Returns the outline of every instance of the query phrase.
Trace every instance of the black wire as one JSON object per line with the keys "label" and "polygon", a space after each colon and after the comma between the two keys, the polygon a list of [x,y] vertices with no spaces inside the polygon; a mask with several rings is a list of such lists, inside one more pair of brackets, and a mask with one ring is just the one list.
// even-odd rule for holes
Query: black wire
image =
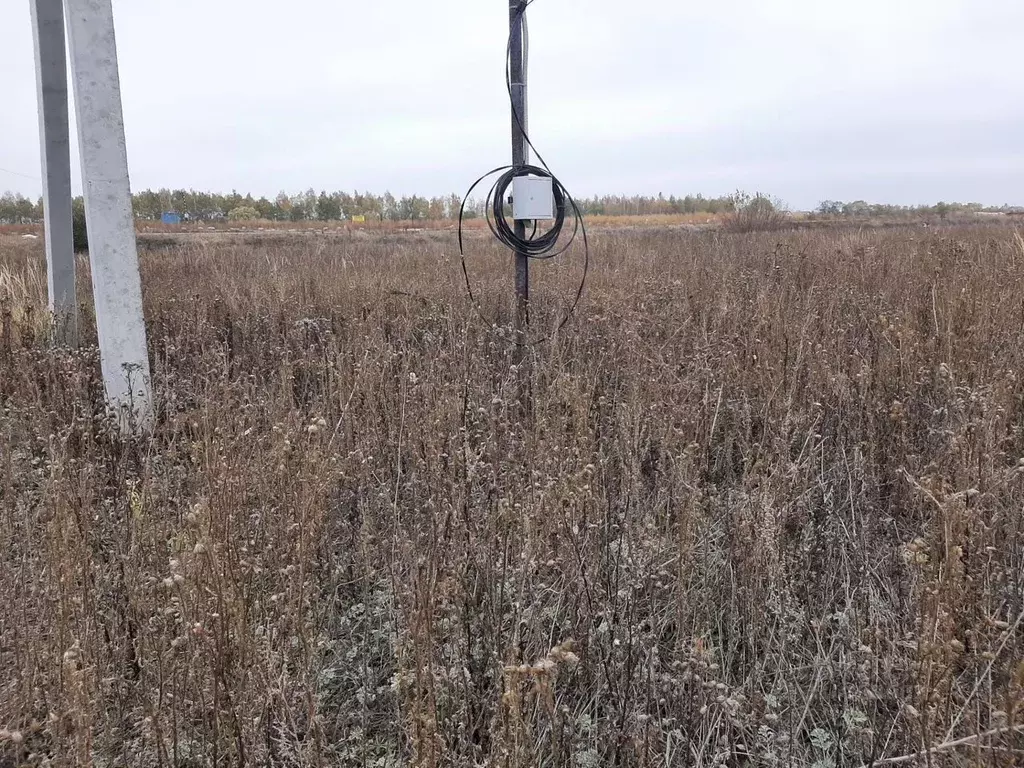
{"label": "black wire", "polygon": [[[464,246],[464,228],[465,208],[474,190],[489,177],[499,174],[490,188],[484,206],[485,218],[494,237],[508,249],[525,255],[531,260],[551,260],[571,248],[578,234],[582,236],[584,259],[581,279],[572,303],[554,331],[544,338],[528,343],[516,339],[516,344],[522,346],[542,343],[549,340],[567,324],[576,311],[584,291],[589,270],[589,246],[585,224],[579,207],[568,191],[552,172],[530,139],[516,107],[512,92],[511,71],[512,37],[510,33],[506,50],[505,74],[506,86],[514,120],[525,142],[537,157],[541,167],[525,164],[516,166],[508,165],[493,169],[476,180],[467,191],[460,207],[458,222],[458,241],[461,264],[467,292],[472,303],[479,313],[480,309],[472,289]],[[551,179],[555,208],[553,223],[551,227],[539,233],[536,220],[530,234],[520,237],[505,216],[504,209],[506,194],[515,177],[537,176]],[[520,0],[515,23],[521,24],[526,10],[536,0]],[[562,246],[558,247],[569,213],[573,219],[572,231]]]}

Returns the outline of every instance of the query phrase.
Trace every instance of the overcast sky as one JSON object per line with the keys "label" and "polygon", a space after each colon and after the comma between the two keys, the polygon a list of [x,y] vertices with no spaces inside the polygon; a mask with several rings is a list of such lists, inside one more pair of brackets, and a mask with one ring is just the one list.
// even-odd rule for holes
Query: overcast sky
{"label": "overcast sky", "polygon": [[[908,204],[945,200],[1024,203],[1024,71],[1020,62],[1023,0],[619,0],[538,0],[530,7],[530,127],[532,138],[556,174],[576,196],[604,193],[724,194],[739,189],[772,193],[796,208],[814,207],[821,199],[857,199]],[[429,195],[464,190],[480,173],[509,161],[509,112],[503,77],[507,22],[506,0],[176,0],[113,0],[132,187],[182,187],[272,195],[311,187]],[[0,187],[37,196],[40,190],[37,122],[28,0],[2,0],[0,18]],[[78,189],[77,154],[72,164]]]}

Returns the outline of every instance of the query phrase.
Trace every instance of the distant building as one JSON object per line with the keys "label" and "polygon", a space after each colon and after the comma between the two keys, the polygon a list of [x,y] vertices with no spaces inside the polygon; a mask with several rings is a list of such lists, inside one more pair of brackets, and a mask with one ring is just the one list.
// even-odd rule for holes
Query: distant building
{"label": "distant building", "polygon": [[175,212],[163,212],[161,218],[161,222],[164,224],[180,224],[182,220],[181,215]]}

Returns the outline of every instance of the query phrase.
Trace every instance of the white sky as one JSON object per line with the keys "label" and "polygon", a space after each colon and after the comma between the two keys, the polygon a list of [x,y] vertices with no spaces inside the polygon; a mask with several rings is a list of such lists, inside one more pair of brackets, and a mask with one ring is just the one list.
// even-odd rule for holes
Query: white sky
{"label": "white sky", "polygon": [[[771,193],[800,209],[827,198],[912,204],[945,200],[1024,203],[1024,85],[1020,39],[1024,31],[1024,0],[631,0],[536,0],[529,12],[531,39],[530,134],[554,171],[576,196],[604,193],[724,194],[739,189]],[[503,77],[507,22],[506,0],[289,0],[114,0],[132,187],[182,187],[272,195],[311,187],[429,195],[463,191],[478,175],[509,160],[509,112]],[[38,137],[28,0],[2,0],[0,15],[0,188],[38,195]]]}

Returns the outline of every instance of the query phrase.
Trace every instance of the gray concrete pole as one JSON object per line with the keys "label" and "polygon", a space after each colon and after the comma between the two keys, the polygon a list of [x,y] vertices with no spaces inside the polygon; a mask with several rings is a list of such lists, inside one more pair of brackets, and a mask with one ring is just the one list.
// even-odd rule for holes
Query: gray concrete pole
{"label": "gray concrete pole", "polygon": [[[520,0],[509,0],[510,34],[510,58],[509,67],[512,101],[512,166],[521,166],[526,164],[526,144],[524,130],[527,120],[527,108],[525,96],[525,83],[523,57],[523,12],[520,8]],[[521,340],[525,340],[529,319],[528,311],[529,299],[529,258],[524,252],[517,252],[515,256],[515,280],[516,302],[515,324]],[[514,230],[517,237],[524,238],[526,233],[526,225],[524,221],[514,221]]]}
{"label": "gray concrete pole", "polygon": [[151,383],[143,315],[141,287],[128,169],[111,0],[64,0],[68,27],[86,213],[90,245],[90,259],[103,378],[108,403],[117,410],[122,424],[148,430],[152,421]]}
{"label": "gray concrete pole", "polygon": [[33,29],[41,159],[49,306],[53,319],[55,344],[77,346],[78,342],[75,257],[73,243],[68,94],[64,23],[62,0],[29,0]]}

